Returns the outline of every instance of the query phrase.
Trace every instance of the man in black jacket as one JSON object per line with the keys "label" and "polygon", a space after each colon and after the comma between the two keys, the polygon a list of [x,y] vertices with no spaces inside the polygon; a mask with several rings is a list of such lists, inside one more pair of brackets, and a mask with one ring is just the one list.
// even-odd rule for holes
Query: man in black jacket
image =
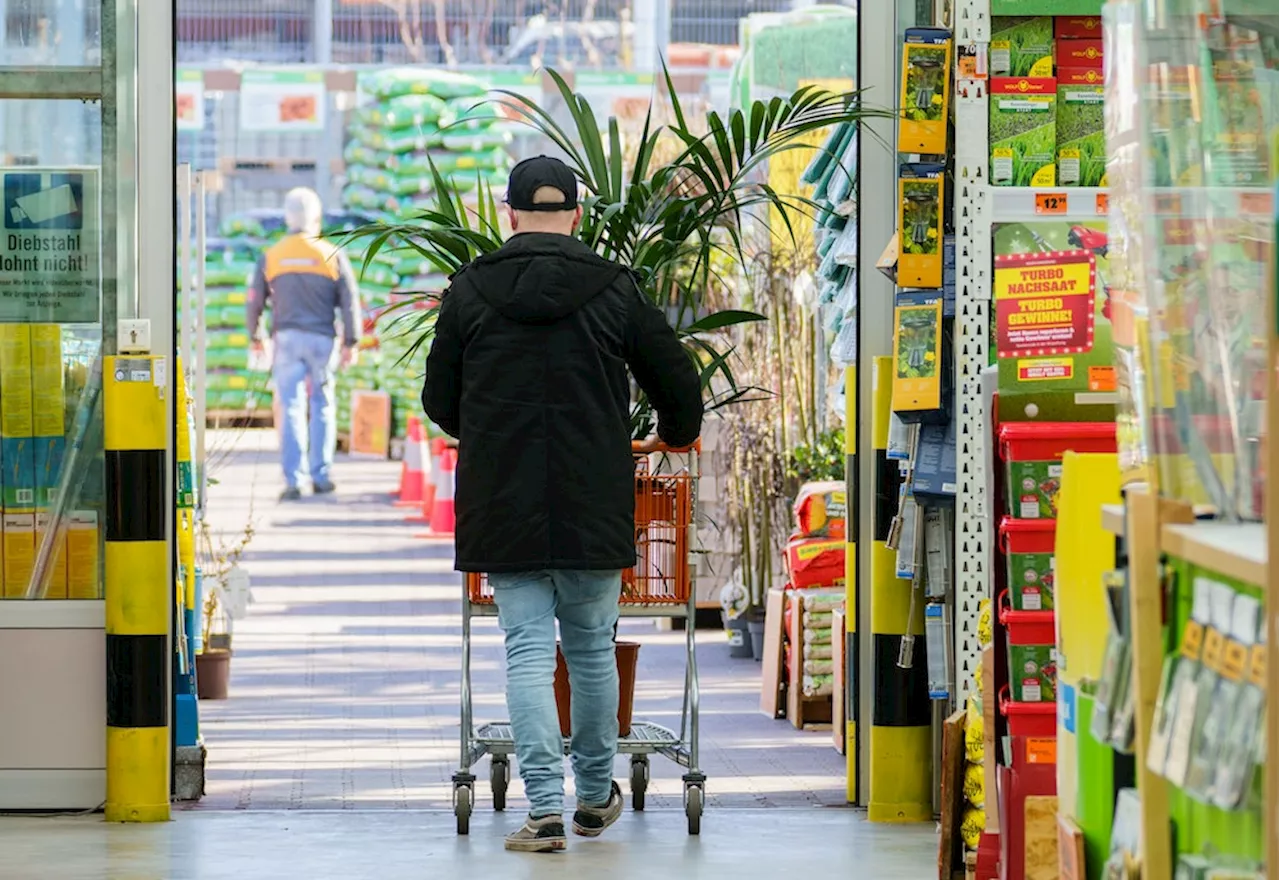
{"label": "man in black jacket", "polygon": [[622,813],[622,794],[611,775],[617,748],[618,683],[614,648],[622,570],[634,566],[634,465],[630,443],[628,368],[658,413],[658,438],[673,447],[689,446],[699,437],[703,412],[698,371],[659,309],[645,298],[628,269],[600,257],[572,235],[582,217],[576,178],[563,162],[542,156],[521,162],[511,171],[507,199],[513,238],[457,272],[441,302],[423,390],[424,409],[434,423],[459,440],[456,567],[461,571],[489,573],[505,637],[508,669],[507,697],[521,775],[532,807],[526,823],[506,840],[507,849],[539,853],[565,849],[563,751],[553,689],[557,619],[572,690],[572,754],[577,796],[573,831],[588,838],[600,835]]}

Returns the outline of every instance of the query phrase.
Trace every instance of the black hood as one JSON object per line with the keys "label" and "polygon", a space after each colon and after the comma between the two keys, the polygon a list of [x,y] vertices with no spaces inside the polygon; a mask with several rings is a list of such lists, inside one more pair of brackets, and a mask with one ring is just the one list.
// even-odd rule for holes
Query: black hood
{"label": "black hood", "polygon": [[551,233],[522,233],[512,237],[498,251],[476,258],[453,282],[469,284],[494,309],[510,320],[527,324],[550,324],[572,314],[609,287],[624,270],[622,266],[600,257],[577,238]]}

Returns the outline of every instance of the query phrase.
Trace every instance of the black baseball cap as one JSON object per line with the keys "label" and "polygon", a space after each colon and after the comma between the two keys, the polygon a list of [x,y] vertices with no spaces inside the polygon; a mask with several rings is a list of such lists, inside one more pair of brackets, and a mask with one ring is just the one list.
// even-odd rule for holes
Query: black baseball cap
{"label": "black baseball cap", "polygon": [[[578,206],[578,181],[571,169],[562,160],[541,155],[523,160],[514,166],[510,172],[506,202],[512,208],[519,211],[547,212],[570,211]],[[541,187],[552,187],[564,194],[564,201],[560,203],[534,203],[534,195]]]}

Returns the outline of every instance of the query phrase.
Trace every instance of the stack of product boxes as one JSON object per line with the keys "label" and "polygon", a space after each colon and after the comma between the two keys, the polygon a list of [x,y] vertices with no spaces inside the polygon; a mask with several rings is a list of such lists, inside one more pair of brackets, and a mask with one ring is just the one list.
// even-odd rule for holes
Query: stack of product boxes
{"label": "stack of product boxes", "polygon": [[1106,186],[1106,160],[1103,121],[1103,51],[1101,19],[1097,17],[998,17],[993,18],[990,51],[991,96],[990,107],[991,184],[999,186]]}
{"label": "stack of product boxes", "polygon": [[[61,326],[52,324],[0,324],[0,496],[3,532],[2,551],[3,597],[23,598],[32,581],[39,546],[52,524],[51,513],[62,469],[66,440],[66,401],[63,367]],[[77,511],[67,514],[66,538],[53,549],[45,599],[98,599],[98,525],[96,512]]]}

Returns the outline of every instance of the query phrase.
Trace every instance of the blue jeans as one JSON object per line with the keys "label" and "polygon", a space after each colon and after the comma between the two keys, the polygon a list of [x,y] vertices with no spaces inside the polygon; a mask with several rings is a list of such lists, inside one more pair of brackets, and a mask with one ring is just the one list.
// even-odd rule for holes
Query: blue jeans
{"label": "blue jeans", "polygon": [[[276,333],[272,373],[284,418],[281,434],[282,467],[286,484],[289,488],[298,488],[308,473],[315,485],[329,482],[336,441],[334,374],[337,357],[336,340],[331,336],[295,330],[281,330]],[[308,457],[308,470],[303,469],[303,457]],[[310,383],[309,400],[306,390],[308,379]]]}
{"label": "blue jeans", "polygon": [[578,802],[593,806],[605,805],[611,796],[613,766],[617,751],[619,686],[614,645],[621,592],[621,572],[550,570],[488,576],[494,591],[507,652],[507,699],[516,746],[516,757],[534,818],[561,814],[564,804],[564,752],[554,693],[556,658],[556,619],[560,622],[561,649],[569,670],[572,695],[572,729],[571,752]]}

